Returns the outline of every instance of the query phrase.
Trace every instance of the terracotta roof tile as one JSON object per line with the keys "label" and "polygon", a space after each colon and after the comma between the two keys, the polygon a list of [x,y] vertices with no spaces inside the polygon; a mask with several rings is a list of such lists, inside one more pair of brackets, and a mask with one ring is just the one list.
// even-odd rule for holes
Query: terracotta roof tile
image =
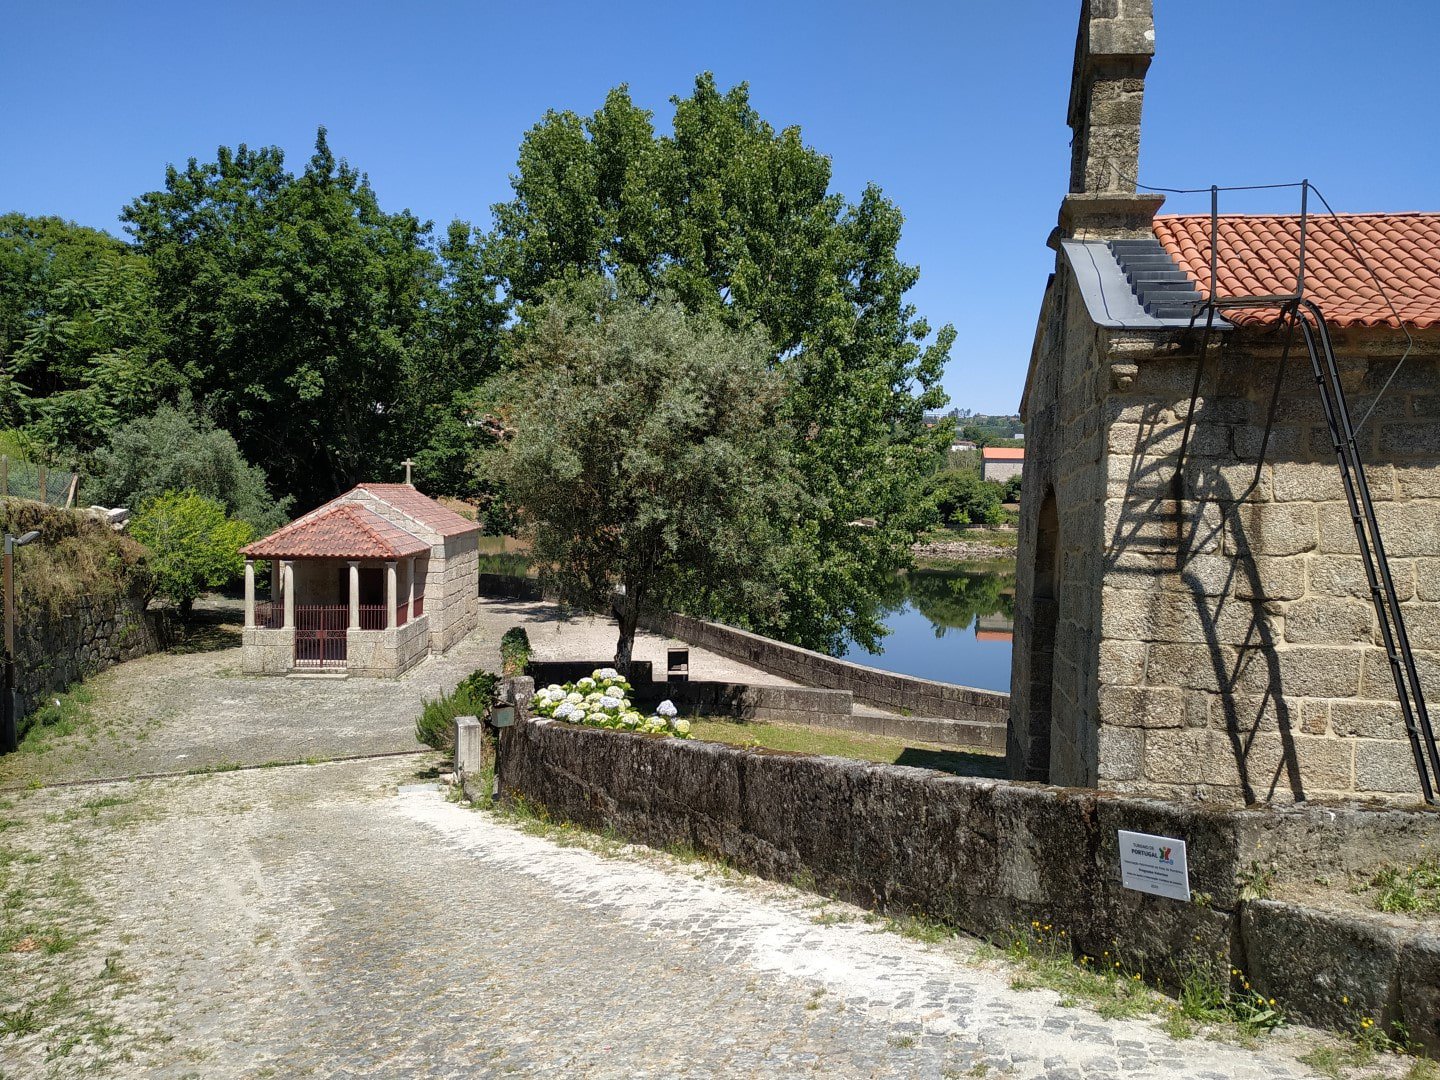
{"label": "terracotta roof tile", "polygon": [[[1339,327],[1405,326],[1424,330],[1440,325],[1440,213],[1313,215],[1307,225],[1305,295],[1319,304],[1329,324]],[[1223,297],[1289,294],[1295,290],[1299,248],[1299,217],[1295,215],[1223,215],[1218,220],[1218,294]],[[1210,285],[1210,219],[1208,215],[1158,216],[1154,222],[1154,235],[1207,295]],[[1227,310],[1224,317],[1238,323],[1274,323],[1281,317],[1277,309]],[[1384,285],[1384,293],[1377,287],[1370,271]],[[1400,314],[1397,321],[1390,305]]]}
{"label": "terracotta roof tile", "polygon": [[480,531],[478,525],[419,492],[415,487],[405,484],[375,483],[365,483],[357,486],[356,490],[366,492],[445,537]]}
{"label": "terracotta roof tile", "polygon": [[361,505],[336,501],[327,504],[242,549],[245,555],[260,558],[362,558],[397,559],[429,551],[429,544]]}

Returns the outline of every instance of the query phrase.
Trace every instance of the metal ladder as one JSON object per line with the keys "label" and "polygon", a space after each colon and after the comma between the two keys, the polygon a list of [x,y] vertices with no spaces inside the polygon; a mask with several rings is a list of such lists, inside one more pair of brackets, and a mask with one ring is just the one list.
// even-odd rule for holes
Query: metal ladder
{"label": "metal ladder", "polygon": [[[1368,585],[1425,801],[1434,806],[1440,786],[1440,754],[1386,553],[1328,328],[1320,305],[1303,297],[1310,183],[1301,181],[1300,243],[1296,289],[1294,294],[1220,298],[1216,296],[1218,255],[1218,187],[1211,187],[1211,269],[1209,295],[1194,304],[1193,324],[1203,313],[1205,324],[1200,354],[1203,367],[1215,314],[1225,309],[1275,307],[1290,324],[1280,362],[1283,374],[1296,326],[1301,329],[1338,465]],[[1179,455],[1178,479],[1182,472],[1200,374],[1199,369]]]}

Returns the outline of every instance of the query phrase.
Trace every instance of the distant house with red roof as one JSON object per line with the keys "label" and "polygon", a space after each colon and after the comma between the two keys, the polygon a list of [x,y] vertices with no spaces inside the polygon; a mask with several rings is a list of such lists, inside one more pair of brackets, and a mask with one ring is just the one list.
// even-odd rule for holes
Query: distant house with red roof
{"label": "distant house with red roof", "polygon": [[1004,482],[1015,476],[1021,475],[1024,464],[1025,452],[1024,448],[984,447],[981,452],[982,479],[987,481]]}
{"label": "distant house with red roof", "polygon": [[[478,526],[407,484],[363,483],[245,548],[245,623],[242,652],[243,669],[250,674],[281,674],[311,670],[371,676],[398,676],[428,655],[446,651],[478,625]],[[271,600],[256,603],[256,561],[271,564]]]}

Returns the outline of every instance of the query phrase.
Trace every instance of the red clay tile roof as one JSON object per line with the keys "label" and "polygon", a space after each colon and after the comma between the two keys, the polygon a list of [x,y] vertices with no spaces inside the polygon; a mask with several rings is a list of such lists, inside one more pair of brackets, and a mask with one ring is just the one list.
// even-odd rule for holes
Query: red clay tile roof
{"label": "red clay tile roof", "polygon": [[983,447],[982,452],[982,460],[1003,461],[1023,461],[1025,454],[1024,448]]}
{"label": "red clay tile roof", "polygon": [[[1337,219],[1314,215],[1308,221],[1305,294],[1322,308],[1327,322],[1336,327],[1399,327],[1390,303],[1408,328],[1426,329],[1440,325],[1440,213],[1401,213],[1397,214],[1341,214]],[[1294,215],[1227,215],[1219,217],[1219,296],[1228,297],[1294,293],[1299,247],[1299,217]],[[1180,267],[1199,283],[1200,292],[1208,294],[1210,277],[1210,219],[1208,215],[1158,216],[1154,222],[1154,234]],[[1274,308],[1223,312],[1226,318],[1238,323],[1274,323],[1281,314]],[[1370,269],[1382,283],[1390,304],[1372,279]],[[1362,263],[1345,232],[1365,256]]]}
{"label": "red clay tile roof", "polygon": [[363,483],[353,490],[366,492],[445,537],[449,537],[479,530],[477,523],[468,520],[421,493],[411,485],[384,483]]}
{"label": "red clay tile roof", "polygon": [[335,501],[325,505],[244,548],[243,555],[260,558],[354,558],[396,559],[428,551],[430,545],[359,504]]}

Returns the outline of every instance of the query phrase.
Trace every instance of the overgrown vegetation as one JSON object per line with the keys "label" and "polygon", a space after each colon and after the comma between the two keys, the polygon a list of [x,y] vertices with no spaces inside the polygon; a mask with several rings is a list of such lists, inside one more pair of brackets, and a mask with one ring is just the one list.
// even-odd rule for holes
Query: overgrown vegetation
{"label": "overgrown vegetation", "polygon": [[423,701],[421,714],[416,723],[416,737],[419,742],[446,753],[454,753],[454,721],[459,716],[475,716],[483,718],[495,703],[500,677],[483,669],[478,669],[458,684],[454,691]]}
{"label": "overgrown vegetation", "polygon": [[502,661],[502,673],[506,676],[514,676],[523,674],[531,659],[532,651],[527,632],[521,625],[509,629],[502,636],[500,643],[500,650]]}
{"label": "overgrown vegetation", "polygon": [[101,605],[124,595],[147,590],[153,580],[142,544],[79,511],[67,510],[18,499],[0,500],[0,520],[5,531],[15,535],[38,529],[40,539],[16,551],[17,613],[23,623],[29,613],[43,612],[54,617],[70,612],[82,598]]}
{"label": "overgrown vegetation", "polygon": [[1374,907],[1381,912],[1417,915],[1440,914],[1440,857],[1433,856],[1407,866],[1386,866],[1370,879],[1365,888],[1374,892],[1371,898]]}

